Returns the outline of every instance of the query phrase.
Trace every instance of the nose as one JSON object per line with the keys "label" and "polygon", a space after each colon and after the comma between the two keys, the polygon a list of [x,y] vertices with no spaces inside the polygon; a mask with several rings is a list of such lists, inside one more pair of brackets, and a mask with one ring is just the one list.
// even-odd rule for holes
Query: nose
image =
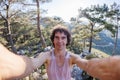
{"label": "nose", "polygon": [[59,38],[58,42],[62,42],[62,40],[63,39]]}

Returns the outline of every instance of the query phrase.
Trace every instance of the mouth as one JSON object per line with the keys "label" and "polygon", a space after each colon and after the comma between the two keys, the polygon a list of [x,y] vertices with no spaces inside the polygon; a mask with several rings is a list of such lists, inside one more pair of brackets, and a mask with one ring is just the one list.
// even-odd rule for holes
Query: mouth
{"label": "mouth", "polygon": [[57,46],[62,47],[62,44],[58,44]]}

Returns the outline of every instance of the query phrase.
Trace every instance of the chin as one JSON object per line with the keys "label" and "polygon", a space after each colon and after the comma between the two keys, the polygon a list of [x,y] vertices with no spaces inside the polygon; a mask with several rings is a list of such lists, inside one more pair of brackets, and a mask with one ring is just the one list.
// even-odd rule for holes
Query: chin
{"label": "chin", "polygon": [[60,47],[56,49],[61,50],[64,49],[62,48],[64,47]]}

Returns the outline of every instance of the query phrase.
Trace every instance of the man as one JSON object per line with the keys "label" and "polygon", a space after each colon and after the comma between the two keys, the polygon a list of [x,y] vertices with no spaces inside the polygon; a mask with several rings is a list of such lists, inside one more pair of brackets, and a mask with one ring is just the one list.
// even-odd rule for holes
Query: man
{"label": "man", "polygon": [[[120,64],[117,63],[120,61],[120,57],[118,56],[111,57],[102,59],[96,59],[88,60],[82,59],[78,56],[74,54],[70,53],[72,52],[67,51],[66,46],[70,44],[71,36],[69,32],[64,26],[58,25],[53,29],[51,36],[52,37],[50,37],[54,47],[55,48],[50,51],[41,53],[40,54],[37,58],[31,58],[24,56],[19,56],[14,54],[8,50],[2,45],[0,43],[0,79],[2,80],[6,80],[6,79],[10,80],[11,79],[22,78],[30,74],[33,70],[38,68],[39,67],[43,64],[45,63],[47,71],[48,76],[48,80],[70,80],[71,76],[70,72],[71,70],[72,65],[75,64],[81,68],[86,71],[92,76],[97,78],[101,80],[120,80],[120,76],[119,78],[120,72]],[[114,68],[113,66],[114,64]]]}

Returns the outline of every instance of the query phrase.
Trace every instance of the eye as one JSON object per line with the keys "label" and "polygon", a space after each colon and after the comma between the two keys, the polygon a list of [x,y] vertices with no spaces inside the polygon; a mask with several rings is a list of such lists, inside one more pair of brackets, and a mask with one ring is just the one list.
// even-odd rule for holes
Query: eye
{"label": "eye", "polygon": [[60,37],[56,36],[53,38],[57,39]]}
{"label": "eye", "polygon": [[66,37],[62,37],[62,39],[66,39]]}

